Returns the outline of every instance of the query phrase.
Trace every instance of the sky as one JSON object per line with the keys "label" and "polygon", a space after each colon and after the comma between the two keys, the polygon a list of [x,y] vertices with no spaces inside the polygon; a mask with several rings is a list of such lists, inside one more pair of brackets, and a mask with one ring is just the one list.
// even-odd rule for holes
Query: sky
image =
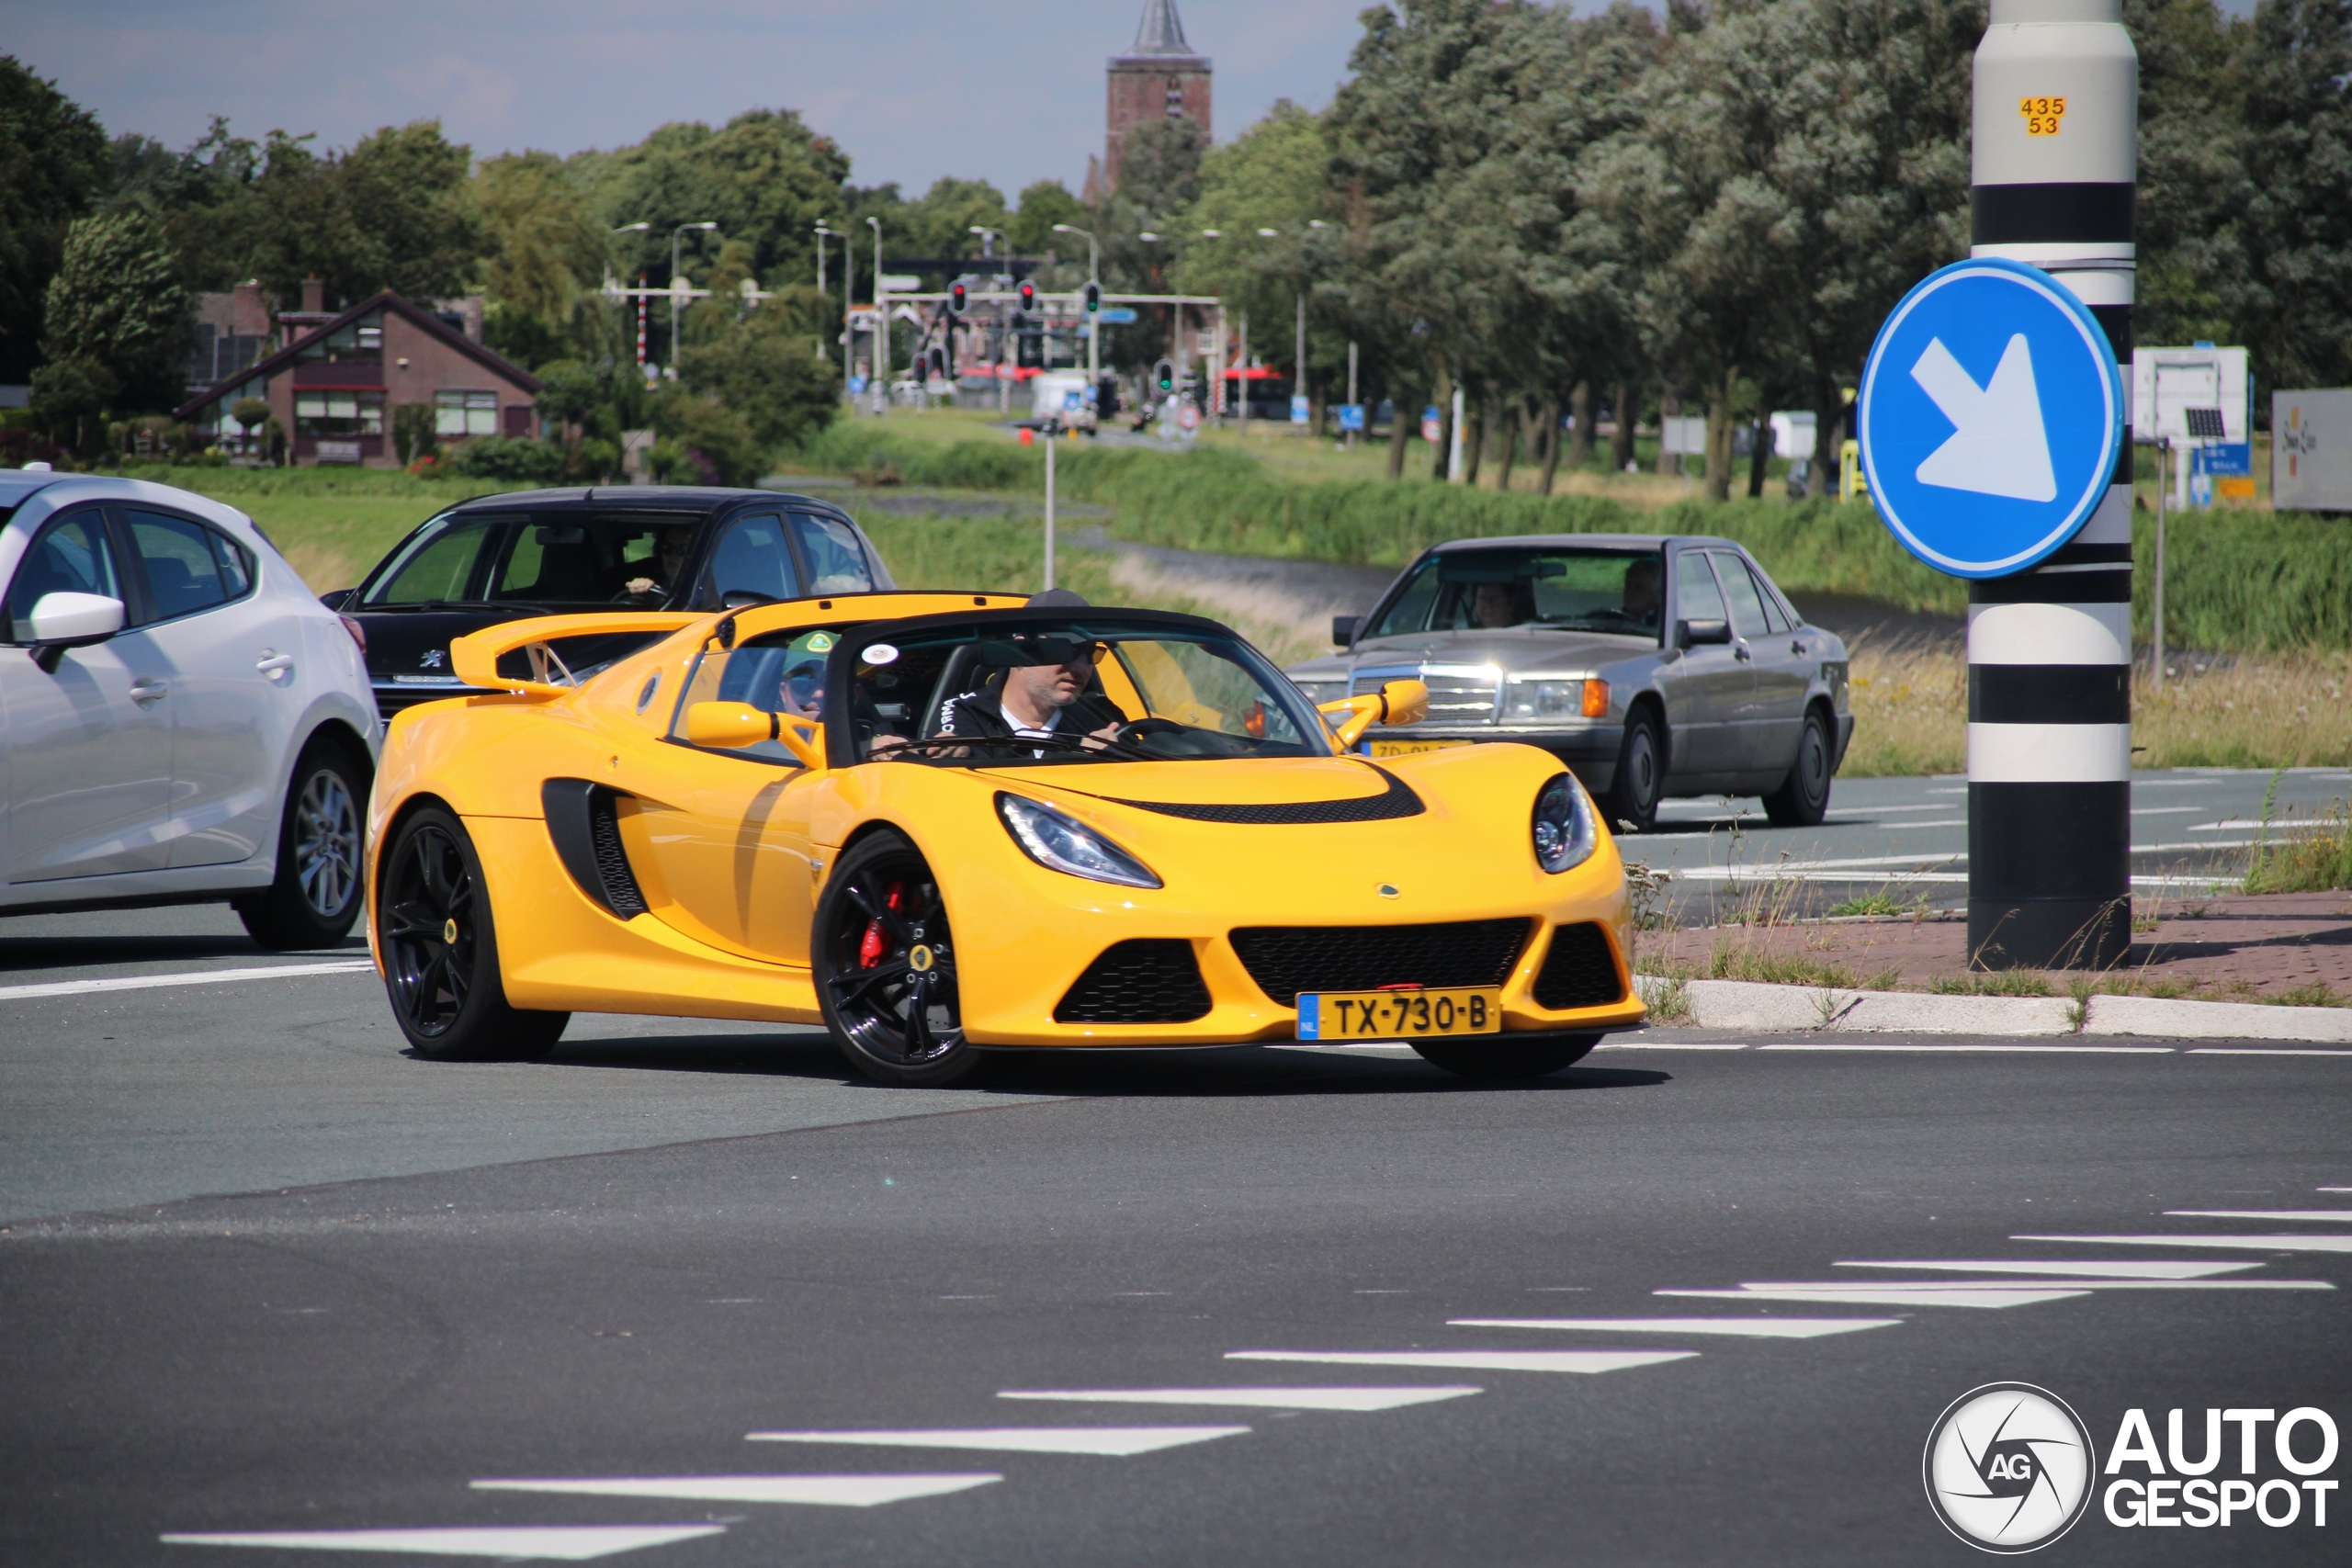
{"label": "sky", "polygon": [[[97,116],[110,134],[137,130],[177,149],[199,137],[215,113],[250,138],[277,127],[340,148],[381,126],[433,117],[480,157],[533,147],[560,153],[633,143],[664,122],[696,118],[715,125],[749,107],[791,107],[849,152],[854,184],[898,183],[911,196],[944,175],[987,178],[1010,197],[1034,180],[1057,177],[1075,192],[1103,138],[1105,59],[1132,42],[1144,0],[0,0],[0,46]],[[1213,130],[1227,141],[1283,96],[1320,108],[1344,73],[1365,0],[1177,0],[1189,43],[1215,62]]]}

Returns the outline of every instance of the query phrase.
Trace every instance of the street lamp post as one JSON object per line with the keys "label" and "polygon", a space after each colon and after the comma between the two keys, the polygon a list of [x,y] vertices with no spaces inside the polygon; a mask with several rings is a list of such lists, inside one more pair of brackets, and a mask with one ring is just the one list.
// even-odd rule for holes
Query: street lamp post
{"label": "street lamp post", "polygon": [[[1099,290],[1099,249],[1095,234],[1065,223],[1057,223],[1051,227],[1054,232],[1068,233],[1086,238],[1090,247],[1090,282]],[[1098,314],[1088,321],[1089,365],[1089,382],[1099,386],[1099,339],[1100,322]]]}
{"label": "street lamp post", "polygon": [[[814,232],[817,242],[817,286],[821,299],[827,293],[827,281],[825,239],[835,236],[835,232],[821,222],[815,226]],[[819,342],[819,355],[821,360],[827,357],[823,353],[820,336]],[[847,281],[846,267],[848,254],[845,246],[845,286]],[[845,338],[845,360],[847,351]]]}
{"label": "street lamp post", "polygon": [[673,268],[671,276],[671,291],[673,335],[668,372],[674,379],[682,339],[682,309],[684,297],[681,274],[681,241],[683,233],[690,230],[707,231],[717,231],[718,226],[714,220],[679,224],[673,231]]}
{"label": "street lamp post", "polygon": [[875,333],[874,412],[878,418],[888,411],[888,319],[883,285],[883,265],[881,228],[878,218],[869,216],[865,220],[873,231],[875,245],[875,288],[876,323]]}

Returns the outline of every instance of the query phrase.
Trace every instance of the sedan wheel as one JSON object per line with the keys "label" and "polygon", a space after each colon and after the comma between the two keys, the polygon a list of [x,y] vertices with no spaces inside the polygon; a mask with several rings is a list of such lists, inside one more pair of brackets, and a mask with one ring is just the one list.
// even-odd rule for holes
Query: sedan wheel
{"label": "sedan wheel", "polygon": [[1611,830],[1646,832],[1655,828],[1658,806],[1665,786],[1665,753],[1655,720],[1647,710],[1637,710],[1628,720],[1619,753],[1614,779],[1603,807]]}
{"label": "sedan wheel", "polygon": [[941,1087],[967,1081],[983,1067],[985,1055],[967,1041],[962,1031],[955,945],[936,882],[918,850],[895,832],[871,836],[843,856],[819,903],[811,957],[826,1021],[844,1056],[863,1074],[885,1082],[916,1087]]}
{"label": "sedan wheel", "polygon": [[569,1013],[519,1010],[507,1004],[500,977],[495,931],[477,858],[463,827],[447,811],[428,807],[406,819],[383,860],[378,898],[377,932],[388,990],[396,1020],[417,1054],[434,1060],[537,1059],[552,1052],[569,1019]]}
{"label": "sedan wheel", "polygon": [[1779,788],[1762,798],[1769,820],[1778,827],[1814,827],[1825,820],[1831,790],[1833,748],[1826,720],[1817,708],[1807,712],[1801,734],[1798,753],[1788,776]]}

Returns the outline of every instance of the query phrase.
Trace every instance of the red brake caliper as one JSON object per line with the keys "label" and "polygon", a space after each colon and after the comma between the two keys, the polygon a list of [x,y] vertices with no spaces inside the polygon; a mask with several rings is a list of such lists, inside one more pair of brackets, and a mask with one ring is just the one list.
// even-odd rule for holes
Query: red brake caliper
{"label": "red brake caliper", "polygon": [[[879,962],[887,947],[882,919],[876,917],[870,919],[860,943],[859,957],[861,968],[871,969]],[[901,909],[904,884],[892,883],[886,897],[886,907],[894,912]]]}

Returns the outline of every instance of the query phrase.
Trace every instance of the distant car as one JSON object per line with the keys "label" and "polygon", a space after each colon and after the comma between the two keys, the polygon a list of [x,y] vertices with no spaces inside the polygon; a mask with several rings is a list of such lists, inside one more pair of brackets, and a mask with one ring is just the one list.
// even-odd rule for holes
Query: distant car
{"label": "distant car", "polygon": [[0,914],[206,901],[231,901],[255,939],[270,948],[319,947],[343,940],[361,908],[361,834],[380,728],[354,633],[318,601],[260,530],[234,508],[175,488],[126,479],[0,470]]}
{"label": "distant car", "polygon": [[1296,664],[1286,672],[1317,702],[1377,689],[1387,680],[1420,678],[1430,689],[1430,717],[1409,732],[1366,742],[1374,756],[1489,740],[1532,742],[1563,759],[1600,801],[1609,822],[1650,830],[1665,796],[1759,795],[1772,823],[1807,827],[1824,820],[1833,777],[1851,739],[1847,648],[1837,636],[1805,623],[1760,568],[1736,543],[1699,536],[1569,535],[1452,541],[1427,550],[1398,576],[1369,615],[1335,617],[1332,638],[1345,651]]}
{"label": "distant car", "polygon": [[[709,488],[594,487],[474,497],[437,513],[395,547],[356,587],[322,595],[322,603],[352,618],[362,632],[378,707],[385,719],[417,703],[464,694],[469,690],[450,667],[449,644],[457,637],[515,618],[610,609],[708,611],[807,597],[890,589],[894,584],[875,546],[844,513],[826,502],[787,493]],[[563,648],[561,656],[579,675],[635,649],[643,637],[613,636]]]}

